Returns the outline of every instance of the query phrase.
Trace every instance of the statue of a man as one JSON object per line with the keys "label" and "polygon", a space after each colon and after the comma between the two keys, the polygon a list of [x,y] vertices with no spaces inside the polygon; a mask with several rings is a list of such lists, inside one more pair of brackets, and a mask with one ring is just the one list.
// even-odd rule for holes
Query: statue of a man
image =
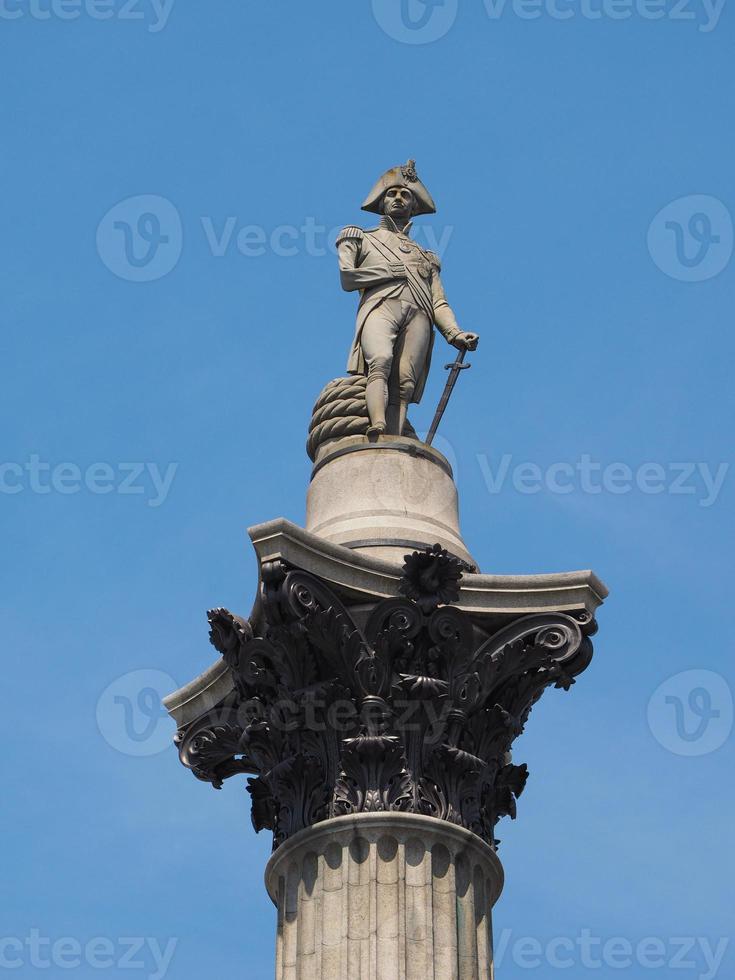
{"label": "statue of a man", "polygon": [[404,427],[408,405],[421,399],[430,366],[434,324],[450,344],[459,349],[475,350],[480,336],[461,330],[447,301],[440,278],[440,261],[434,253],[423,249],[408,236],[414,215],[435,213],[436,207],[427,189],[417,176],[413,160],[404,166],[390,169],[379,180],[362,205],[362,209],[382,215],[379,227],[367,231],[351,225],[343,229],[337,240],[342,288],[348,291],[360,290],[361,295],[357,316],[356,332],[347,367],[349,373],[367,375],[366,399],[370,423],[368,438],[374,439],[384,433],[400,435]]}

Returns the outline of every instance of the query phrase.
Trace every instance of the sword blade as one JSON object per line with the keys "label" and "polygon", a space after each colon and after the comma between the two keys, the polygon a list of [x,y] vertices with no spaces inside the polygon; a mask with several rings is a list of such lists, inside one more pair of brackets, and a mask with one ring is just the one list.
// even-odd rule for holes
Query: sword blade
{"label": "sword blade", "polygon": [[450,371],[446,384],[425,441],[427,445],[431,445],[459,375],[461,371],[471,366],[463,364],[464,358],[467,351],[463,349],[459,353],[455,362],[451,365],[447,365]]}

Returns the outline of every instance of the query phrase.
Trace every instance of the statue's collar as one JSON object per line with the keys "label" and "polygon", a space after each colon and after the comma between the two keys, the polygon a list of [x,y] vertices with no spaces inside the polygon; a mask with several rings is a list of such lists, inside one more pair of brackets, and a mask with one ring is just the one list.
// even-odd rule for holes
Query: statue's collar
{"label": "statue's collar", "polygon": [[402,230],[400,229],[392,218],[387,215],[382,215],[380,221],[379,228],[387,230],[399,234],[409,235],[413,223],[410,219]]}

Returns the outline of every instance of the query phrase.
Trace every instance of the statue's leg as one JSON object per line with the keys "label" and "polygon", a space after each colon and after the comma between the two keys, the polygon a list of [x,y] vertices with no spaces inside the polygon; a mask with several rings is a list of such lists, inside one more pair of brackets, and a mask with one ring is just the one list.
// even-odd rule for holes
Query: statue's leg
{"label": "statue's leg", "polygon": [[432,329],[428,316],[421,310],[417,310],[402,330],[397,342],[395,356],[397,368],[400,396],[398,426],[398,435],[402,434],[406,419],[408,407],[413,398],[419,374],[425,367]]}
{"label": "statue's leg", "polygon": [[388,432],[399,436],[402,435],[407,413],[407,407],[404,403],[401,368],[401,363],[405,355],[406,326],[404,323],[399,330],[394,348],[394,356],[393,365],[388,387],[389,396],[388,409]]}
{"label": "statue's leg", "polygon": [[368,437],[376,437],[386,431],[386,409],[388,398],[388,381],[392,370],[395,338],[398,331],[398,321],[396,305],[393,300],[387,300],[368,315],[362,330],[361,339],[362,351],[367,367],[366,403],[370,422]]}
{"label": "statue's leg", "polygon": [[400,416],[400,388],[398,367],[402,345],[403,330],[399,329],[394,348],[392,366],[388,381],[388,401],[386,413],[387,433],[393,435],[401,435]]}

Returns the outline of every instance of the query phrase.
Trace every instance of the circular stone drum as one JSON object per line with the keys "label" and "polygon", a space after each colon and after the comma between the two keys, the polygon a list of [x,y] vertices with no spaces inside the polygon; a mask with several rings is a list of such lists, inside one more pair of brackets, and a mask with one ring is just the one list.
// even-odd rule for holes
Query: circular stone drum
{"label": "circular stone drum", "polygon": [[473,566],[474,562],[463,541],[459,527],[457,493],[450,464],[439,451],[414,439],[386,436],[373,443],[360,436],[351,436],[324,444],[317,453],[307,498],[306,530],[327,540],[381,559],[402,563],[407,552],[439,544],[452,554]]}

